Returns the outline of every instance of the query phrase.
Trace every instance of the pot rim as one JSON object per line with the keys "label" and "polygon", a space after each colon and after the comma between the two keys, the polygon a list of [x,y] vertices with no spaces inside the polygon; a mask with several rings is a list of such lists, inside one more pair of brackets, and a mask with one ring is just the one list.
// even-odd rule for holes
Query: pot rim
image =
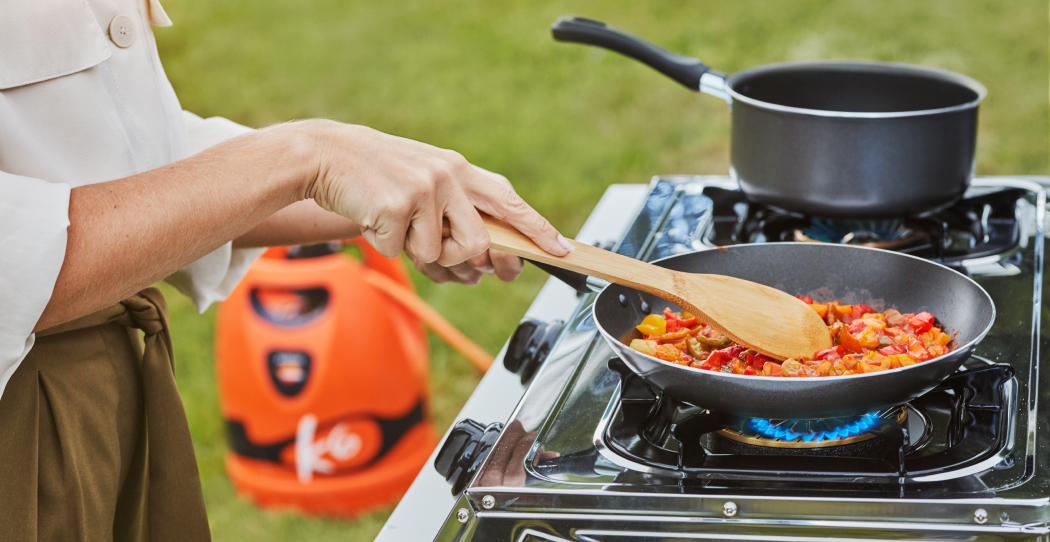
{"label": "pot rim", "polygon": [[[758,108],[781,112],[801,115],[836,118],[877,119],[902,118],[951,113],[976,108],[986,98],[988,91],[982,83],[968,76],[942,69],[901,63],[864,61],[831,60],[833,61],[810,61],[774,63],[747,69],[729,76],[725,81],[725,91],[730,95],[733,102],[739,101]],[[774,71],[805,67],[850,69],[864,71],[875,71],[921,75],[966,87],[977,94],[976,98],[966,103],[942,108],[912,111],[884,112],[855,112],[820,110],[780,105],[755,99],[739,93],[732,86],[742,78],[767,71]]]}

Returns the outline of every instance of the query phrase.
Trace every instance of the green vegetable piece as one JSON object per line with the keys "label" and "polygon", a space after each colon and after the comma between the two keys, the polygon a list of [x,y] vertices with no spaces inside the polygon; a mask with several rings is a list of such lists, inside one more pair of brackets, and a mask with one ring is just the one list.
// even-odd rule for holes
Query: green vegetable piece
{"label": "green vegetable piece", "polygon": [[732,344],[732,340],[726,337],[724,337],[717,339],[710,339],[700,334],[695,336],[696,341],[706,346],[718,349],[726,347]]}

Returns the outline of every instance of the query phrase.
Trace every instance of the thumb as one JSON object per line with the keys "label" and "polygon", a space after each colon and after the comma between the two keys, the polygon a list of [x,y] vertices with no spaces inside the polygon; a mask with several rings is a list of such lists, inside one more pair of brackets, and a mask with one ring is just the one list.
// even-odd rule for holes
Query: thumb
{"label": "thumb", "polygon": [[[519,196],[505,179],[493,173],[478,168],[466,187],[468,197],[477,209],[506,222],[528,237],[542,249],[555,256],[564,256],[575,249],[573,245],[563,236],[541,215]],[[497,179],[504,179],[502,183]]]}

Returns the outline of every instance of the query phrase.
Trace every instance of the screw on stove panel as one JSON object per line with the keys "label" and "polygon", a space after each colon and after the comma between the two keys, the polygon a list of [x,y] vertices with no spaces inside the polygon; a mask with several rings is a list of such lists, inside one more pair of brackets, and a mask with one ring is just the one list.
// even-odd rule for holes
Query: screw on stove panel
{"label": "screw on stove panel", "polygon": [[726,517],[732,517],[736,515],[738,511],[737,505],[734,502],[730,501],[724,504],[723,508],[723,512]]}
{"label": "screw on stove panel", "polygon": [[492,509],[495,505],[496,502],[494,497],[491,495],[485,495],[482,499],[481,503],[483,508],[488,509]]}
{"label": "screw on stove panel", "polygon": [[986,509],[977,509],[974,513],[974,521],[979,524],[985,524],[988,519],[988,515]]}
{"label": "screw on stove panel", "polygon": [[465,508],[459,508],[456,515],[457,520],[461,523],[466,523],[470,516],[469,511]]}

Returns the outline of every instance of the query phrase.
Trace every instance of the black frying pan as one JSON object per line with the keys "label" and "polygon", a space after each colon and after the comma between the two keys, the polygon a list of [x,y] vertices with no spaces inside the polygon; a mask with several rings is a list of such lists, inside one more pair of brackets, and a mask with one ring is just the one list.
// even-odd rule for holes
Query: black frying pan
{"label": "black frying pan", "polygon": [[[648,304],[649,312],[659,314],[664,308],[681,309],[665,300],[617,284],[606,286],[593,305],[593,315],[601,334],[627,366],[651,386],[683,401],[721,413],[773,419],[809,419],[859,415],[904,403],[929,391],[958,369],[993,325],[996,310],[989,295],[970,278],[941,265],[901,253],[847,245],[804,243],[779,243],[732,246],[665,258],[653,264],[679,271],[730,275],[774,287],[795,295],[810,295],[818,302],[838,299],[848,304],[865,303],[880,311],[891,307],[903,312],[931,312],[945,332],[954,336],[953,351],[945,356],[903,368],[861,375],[801,378],[746,376],[701,370],[665,362],[630,349],[626,344],[642,335],[633,328],[646,316],[641,303]],[[562,269],[551,273],[560,278],[566,277]]]}
{"label": "black frying pan", "polygon": [[697,59],[678,55],[604,23],[580,17],[562,16],[551,26],[555,40],[593,45],[613,50],[645,63],[689,88],[723,98],[730,104],[732,120],[731,173],[747,197],[756,202],[810,215],[833,217],[866,218],[918,215],[946,207],[961,197],[973,176],[978,106],[988,92],[982,84],[966,76],[933,68],[891,63],[843,61],[783,63],[752,68],[727,76]]}

